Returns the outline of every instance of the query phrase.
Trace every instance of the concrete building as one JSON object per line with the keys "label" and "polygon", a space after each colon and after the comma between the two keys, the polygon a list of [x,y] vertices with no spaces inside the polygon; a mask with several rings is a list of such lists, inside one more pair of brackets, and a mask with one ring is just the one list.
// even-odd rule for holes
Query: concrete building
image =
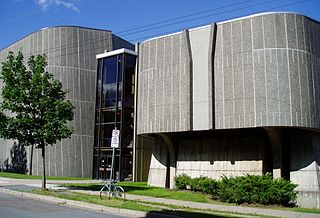
{"label": "concrete building", "polygon": [[[284,177],[299,185],[299,203],[303,202],[305,207],[312,202],[305,199],[316,197],[319,201],[320,182],[319,178],[320,144],[320,26],[318,22],[307,17],[292,13],[264,13],[213,24],[147,40],[139,45],[138,95],[137,110],[136,179],[147,180],[150,185],[165,187],[174,187],[173,178],[177,175],[184,173],[194,177],[205,176],[216,178],[223,176],[251,174],[259,175],[270,171],[275,177]],[[314,200],[312,206],[319,207]]]}
{"label": "concrete building", "polygon": [[[53,176],[91,177],[93,173],[93,148],[96,91],[97,66],[95,58],[96,54],[120,48],[125,48],[134,49],[133,45],[118,37],[112,34],[111,31],[71,26],[62,26],[58,27],[46,28],[31,34],[0,51],[0,62],[5,61],[9,50],[17,53],[20,49],[24,55],[26,61],[30,55],[46,54],[47,58],[47,71],[55,75],[53,76],[62,82],[64,88],[69,90],[67,97],[75,107],[74,121],[69,124],[74,128],[74,134],[68,139],[63,140],[52,147],[47,147],[47,174]],[[41,175],[42,170],[41,157],[41,151],[35,150],[33,161],[33,168],[32,170],[34,175]],[[10,152],[13,142],[2,140],[0,148],[0,160],[3,161],[10,156]],[[30,162],[30,148],[27,148],[28,158]]]}
{"label": "concrete building", "polygon": [[[98,30],[76,27],[59,27],[44,29],[30,35],[0,52],[0,59],[4,60],[8,51],[21,49],[27,55],[45,53],[48,58],[48,71],[53,73],[70,92],[68,97],[76,107],[76,114],[72,126],[76,129],[71,139],[64,140],[48,150],[48,175],[78,176],[98,178],[107,178],[110,171],[110,146],[111,130],[115,127],[122,130],[121,145],[117,152],[116,177],[120,179],[132,179],[136,181],[147,181],[150,185],[174,188],[173,178],[183,173],[193,177],[206,176],[219,179],[222,175],[231,176],[250,174],[259,175],[269,172],[276,178],[283,177],[298,184],[299,196],[298,201],[301,206],[320,208],[320,176],[319,172],[320,152],[320,23],[305,16],[293,13],[264,13],[204,26],[154,38],[145,41],[135,47],[131,44],[113,35],[110,31]],[[8,156],[11,143],[2,140],[0,150],[0,160]],[[40,153],[35,155],[34,174],[41,174]]]}

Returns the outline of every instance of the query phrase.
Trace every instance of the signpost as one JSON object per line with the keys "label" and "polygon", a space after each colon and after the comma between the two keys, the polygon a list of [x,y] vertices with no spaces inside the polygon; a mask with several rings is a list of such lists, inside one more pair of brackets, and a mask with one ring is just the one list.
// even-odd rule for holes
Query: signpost
{"label": "signpost", "polygon": [[112,131],[111,146],[113,148],[118,148],[119,146],[119,140],[120,130],[115,129]]}
{"label": "signpost", "polygon": [[119,148],[119,142],[120,130],[117,130],[116,128],[112,131],[111,146],[113,148],[112,159],[111,169],[110,178],[111,182],[113,179],[114,166],[115,158],[115,152],[116,148]]}

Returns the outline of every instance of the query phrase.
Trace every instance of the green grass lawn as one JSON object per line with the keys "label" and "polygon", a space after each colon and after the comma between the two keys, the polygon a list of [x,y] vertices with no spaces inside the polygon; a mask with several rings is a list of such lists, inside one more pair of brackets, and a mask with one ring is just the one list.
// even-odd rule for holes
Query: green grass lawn
{"label": "green grass lawn", "polygon": [[[120,182],[117,184],[121,186],[124,188],[125,192],[129,194],[149,196],[155,197],[172,199],[190,201],[204,203],[208,203],[213,202],[208,195],[188,191],[184,191],[172,190],[164,188],[148,186],[146,182]],[[90,190],[98,191],[102,188],[103,183],[99,184],[64,184],[64,186],[74,188]]]}
{"label": "green grass lawn", "polygon": [[118,199],[102,200],[99,197],[99,196],[80,193],[76,193],[68,191],[52,191],[54,190],[45,191],[38,189],[34,189],[32,193],[50,196],[71,200],[81,201],[89,203],[101,205],[110,207],[121,208],[125,209],[142,211],[151,213],[155,213],[170,216],[188,217],[211,218],[237,217],[241,216],[242,218],[246,215],[261,217],[259,216],[250,214],[230,213],[224,213],[216,211],[211,210],[201,211],[191,208],[184,207],[172,205],[163,204],[148,202],[143,202],[128,200],[123,201]]}
{"label": "green grass lawn", "polygon": [[[173,190],[168,190],[170,189],[156,187],[148,186],[146,182],[120,182],[117,184],[124,188],[125,192],[129,194],[149,196],[163,198],[173,199],[178,200],[182,200],[194,202],[207,203],[223,204],[230,205],[236,205],[234,204],[229,204],[218,201],[212,200],[209,195],[202,194],[189,191]],[[246,205],[249,206],[271,209],[286,210],[291,211],[320,214],[320,209],[314,209],[295,207],[286,207],[275,205],[259,205]],[[64,184],[64,186],[76,189],[80,189],[98,191],[102,188],[103,183],[99,184]]]}
{"label": "green grass lawn", "polygon": [[[0,177],[3,177],[17,179],[41,179],[41,176],[37,176],[24,174],[10,173],[4,172],[0,172]],[[87,178],[73,177],[66,177],[50,176],[46,176],[47,180],[91,180],[91,178]]]}

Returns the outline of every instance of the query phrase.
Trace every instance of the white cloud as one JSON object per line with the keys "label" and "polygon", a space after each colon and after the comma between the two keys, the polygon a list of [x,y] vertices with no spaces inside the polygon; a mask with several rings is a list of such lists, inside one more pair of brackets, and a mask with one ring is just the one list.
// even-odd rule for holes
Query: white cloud
{"label": "white cloud", "polygon": [[58,0],[35,0],[35,3],[40,6],[43,10],[47,10],[49,6],[59,6],[61,5],[67,8],[77,12],[81,12],[80,11],[76,5],[74,3],[66,1]]}

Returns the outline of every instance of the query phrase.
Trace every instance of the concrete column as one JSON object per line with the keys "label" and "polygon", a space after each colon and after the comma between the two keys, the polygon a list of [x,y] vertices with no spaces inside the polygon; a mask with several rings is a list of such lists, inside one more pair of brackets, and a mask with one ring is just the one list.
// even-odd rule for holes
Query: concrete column
{"label": "concrete column", "polygon": [[269,128],[265,128],[265,129],[267,133],[268,134],[272,149],[272,153],[273,175],[274,178],[282,178],[284,174],[283,154],[283,146],[282,133],[281,129]]}
{"label": "concrete column", "polygon": [[151,160],[155,142],[155,140],[153,137],[141,136],[137,136],[136,138],[135,153],[135,160],[134,164],[135,166],[134,171],[135,169],[135,174],[134,181],[145,181],[149,178],[148,177],[150,165]]}
{"label": "concrete column", "polygon": [[169,176],[169,187],[170,189],[174,189],[175,188],[174,179],[175,175],[176,177],[176,154],[174,144],[172,138],[165,134],[159,134],[160,136],[163,140],[167,146],[168,149],[170,162],[169,161],[170,166],[168,166],[168,168],[170,172],[168,176]]}

